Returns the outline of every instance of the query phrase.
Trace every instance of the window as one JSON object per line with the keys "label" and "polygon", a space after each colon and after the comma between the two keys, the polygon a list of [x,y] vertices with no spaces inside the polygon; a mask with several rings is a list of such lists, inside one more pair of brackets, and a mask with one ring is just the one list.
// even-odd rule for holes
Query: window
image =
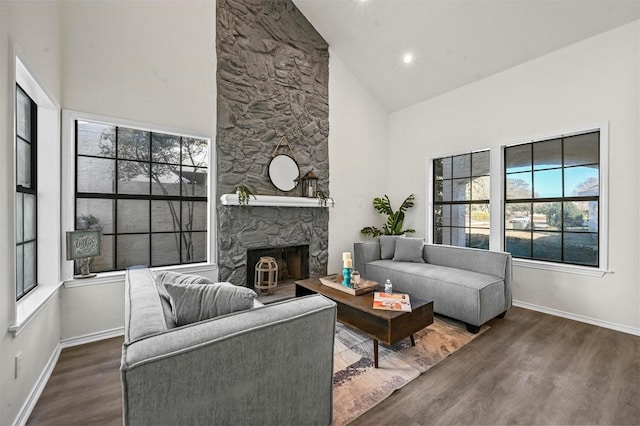
{"label": "window", "polygon": [[159,266],[205,262],[208,256],[208,140],[84,120],[75,120],[76,161],[75,198],[75,229],[100,229],[103,234],[103,255],[94,259],[91,269],[96,272],[120,270],[132,265],[142,264],[152,266]]}
{"label": "window", "polygon": [[442,244],[489,249],[490,215],[490,150],[481,151],[434,159],[433,164],[433,197],[434,201],[433,216],[433,240],[435,244]]}
{"label": "window", "polygon": [[16,84],[16,125],[15,156],[16,204],[15,208],[16,222],[15,234],[16,244],[16,300],[20,299],[37,286],[37,161],[37,105],[25,92],[20,86]]}
{"label": "window", "polygon": [[[12,87],[11,113],[14,117],[13,158],[13,178],[15,182],[14,203],[13,238],[15,246],[11,261],[16,293],[9,329],[15,335],[19,334],[40,309],[56,292],[60,285],[61,246],[60,242],[61,228],[61,166],[60,111],[59,104],[16,54],[12,56],[15,69],[15,83]],[[17,45],[11,45],[14,53],[20,51]]]}
{"label": "window", "polygon": [[600,154],[600,131],[586,133],[506,147],[504,152],[505,158],[505,247],[514,257],[599,267]]}
{"label": "window", "polygon": [[428,160],[430,182],[428,199],[433,201],[427,217],[427,240],[435,244],[446,244],[512,252],[514,265],[598,276],[606,273],[608,265],[607,207],[608,123],[505,146],[496,146],[483,150],[439,156]]}

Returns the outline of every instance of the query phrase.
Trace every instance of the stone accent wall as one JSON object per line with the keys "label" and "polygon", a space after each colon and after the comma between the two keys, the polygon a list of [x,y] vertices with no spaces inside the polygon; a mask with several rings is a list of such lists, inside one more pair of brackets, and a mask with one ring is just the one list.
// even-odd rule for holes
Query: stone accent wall
{"label": "stone accent wall", "polygon": [[[285,136],[302,175],[313,169],[319,179],[319,189],[328,194],[329,174],[328,151],[328,45],[293,4],[290,0],[217,0],[217,139],[216,143],[217,165],[217,194],[232,193],[238,185],[247,185],[255,194],[300,196],[300,187],[288,193],[277,190],[268,178],[268,165],[281,137]],[[217,199],[219,278],[239,285],[246,281],[246,249],[309,244],[310,276],[326,274],[328,238],[328,213],[325,208],[245,207],[222,206]],[[291,154],[285,144],[279,152]]]}

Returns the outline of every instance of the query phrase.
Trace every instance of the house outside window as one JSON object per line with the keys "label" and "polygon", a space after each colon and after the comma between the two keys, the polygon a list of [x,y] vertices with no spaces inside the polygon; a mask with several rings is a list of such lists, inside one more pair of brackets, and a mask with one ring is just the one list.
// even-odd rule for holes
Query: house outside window
{"label": "house outside window", "polygon": [[76,161],[75,198],[75,229],[100,229],[103,235],[103,255],[94,259],[91,270],[97,272],[120,270],[132,265],[163,266],[206,262],[208,258],[208,176],[209,140],[205,139],[84,120],[75,120]]}
{"label": "house outside window", "polygon": [[16,191],[15,221],[16,225],[16,299],[19,300],[37,286],[37,105],[25,92],[20,86],[16,84],[16,137],[15,141],[16,159],[15,169]]}
{"label": "house outside window", "polygon": [[506,147],[504,151],[505,159],[505,249],[517,258],[599,267],[599,253],[600,167],[600,131],[586,133]]}
{"label": "house outside window", "polygon": [[433,216],[433,243],[440,244],[489,249],[490,215],[490,150],[486,150],[433,159],[433,197],[434,201]]}

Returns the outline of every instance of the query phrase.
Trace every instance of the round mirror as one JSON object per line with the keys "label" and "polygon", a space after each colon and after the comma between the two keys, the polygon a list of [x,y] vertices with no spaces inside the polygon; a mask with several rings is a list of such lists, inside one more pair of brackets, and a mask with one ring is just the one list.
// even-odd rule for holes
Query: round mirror
{"label": "round mirror", "polygon": [[291,191],[298,185],[299,169],[295,160],[289,156],[284,154],[279,154],[272,158],[269,165],[269,176],[272,183],[276,188],[282,191]]}

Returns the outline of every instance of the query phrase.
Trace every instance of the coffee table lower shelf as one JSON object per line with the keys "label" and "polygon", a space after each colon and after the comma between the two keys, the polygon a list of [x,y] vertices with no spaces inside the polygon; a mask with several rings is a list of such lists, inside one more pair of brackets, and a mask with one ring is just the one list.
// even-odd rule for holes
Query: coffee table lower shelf
{"label": "coffee table lower shelf", "polygon": [[321,294],[337,303],[337,320],[341,323],[351,327],[373,339],[374,359],[374,365],[378,369],[378,343],[381,342],[388,345],[392,345],[407,337],[411,338],[411,344],[415,345],[413,334],[433,323],[433,302],[411,296],[412,312],[399,312],[373,309],[373,293],[356,296],[351,295],[323,285],[317,277],[304,280],[296,281],[295,293],[297,297],[313,294]]}

